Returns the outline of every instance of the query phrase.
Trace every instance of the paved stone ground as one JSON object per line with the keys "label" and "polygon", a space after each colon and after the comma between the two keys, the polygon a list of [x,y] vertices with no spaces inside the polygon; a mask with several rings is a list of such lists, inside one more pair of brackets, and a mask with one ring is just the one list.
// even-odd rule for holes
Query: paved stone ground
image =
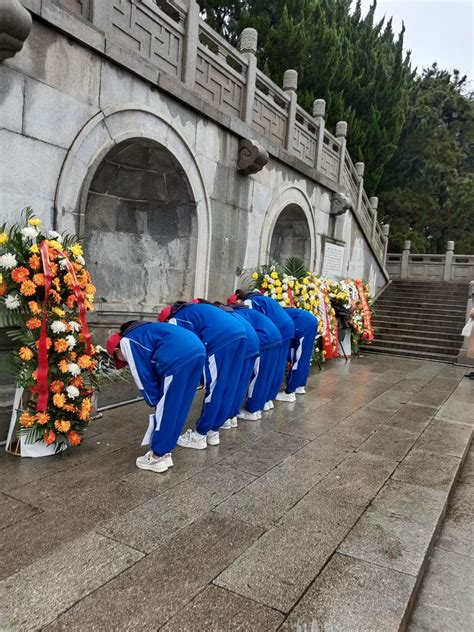
{"label": "paved stone ground", "polygon": [[[474,418],[474,384],[463,379],[464,369],[438,363],[375,355],[347,362],[333,361],[311,377],[307,395],[293,404],[280,403],[259,422],[242,422],[237,430],[222,431],[221,445],[204,451],[176,450],[174,470],[161,475],[137,470],[133,462],[144,450],[138,446],[146,425],[147,408],[141,403],[110,411],[92,426],[82,447],[50,459],[24,460],[4,454],[0,455],[1,514],[0,630],[90,631],[148,630],[185,631],[266,631],[279,629],[303,632],[392,632],[406,625],[406,613],[428,550],[437,533],[449,492],[469,446]],[[464,538],[465,531],[452,524],[442,535],[439,544],[445,570],[461,585],[472,553],[472,541]],[[453,501],[462,523],[472,508],[467,494]],[[453,555],[463,561],[456,566]]]}

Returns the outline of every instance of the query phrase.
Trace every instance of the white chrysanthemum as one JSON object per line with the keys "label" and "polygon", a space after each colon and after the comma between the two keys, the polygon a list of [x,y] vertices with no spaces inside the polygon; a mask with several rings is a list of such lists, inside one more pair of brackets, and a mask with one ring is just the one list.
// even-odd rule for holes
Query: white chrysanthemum
{"label": "white chrysanthemum", "polygon": [[62,238],[61,234],[53,230],[51,230],[47,232],[48,239],[53,240],[55,240],[61,243],[62,243],[63,238]]}
{"label": "white chrysanthemum", "polygon": [[60,269],[65,270],[67,266],[67,260],[64,258],[62,258],[58,260],[59,262]]}
{"label": "white chrysanthemum", "polygon": [[51,322],[51,329],[55,334],[65,332],[67,328],[65,323],[59,320]]}
{"label": "white chrysanthemum", "polygon": [[283,307],[287,306],[286,305],[286,303],[283,299],[283,301],[279,301],[279,304]]}
{"label": "white chrysanthemum", "polygon": [[81,324],[76,321],[70,321],[69,325],[70,329],[74,332],[76,332],[80,331],[81,327]]}
{"label": "white chrysanthemum", "polygon": [[73,335],[69,335],[65,338],[68,344],[70,350],[74,348],[75,347],[77,342],[74,336]]}
{"label": "white chrysanthemum", "polygon": [[76,257],[76,262],[80,264],[81,265],[85,265],[85,258],[84,260],[83,256],[80,255]]}
{"label": "white chrysanthemum", "polygon": [[11,253],[7,253],[1,256],[0,257],[0,267],[6,269],[12,269],[17,266],[17,261],[16,257],[12,254]]}
{"label": "white chrysanthemum", "polygon": [[283,292],[282,294],[282,298],[284,299],[288,299],[288,294],[287,292]]}
{"label": "white chrysanthemum", "polygon": [[20,305],[20,300],[17,294],[11,294],[7,296],[5,300],[5,304],[8,309],[17,309]]}
{"label": "white chrysanthemum", "polygon": [[71,375],[76,376],[80,375],[81,371],[81,370],[78,364],[74,363],[69,363],[68,366],[68,371]]}
{"label": "white chrysanthemum", "polygon": [[25,240],[30,239],[34,241],[35,241],[38,234],[38,231],[32,226],[28,226],[20,230],[23,237]]}
{"label": "white chrysanthemum", "polygon": [[80,393],[79,389],[74,386],[69,386],[65,388],[68,398],[73,399],[74,399],[80,395]]}

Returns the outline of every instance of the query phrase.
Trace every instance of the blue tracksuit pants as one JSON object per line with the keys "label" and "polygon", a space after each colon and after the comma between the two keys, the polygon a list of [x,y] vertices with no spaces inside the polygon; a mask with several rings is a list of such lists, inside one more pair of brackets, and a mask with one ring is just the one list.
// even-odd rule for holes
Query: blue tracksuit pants
{"label": "blue tracksuit pants", "polygon": [[288,373],[286,383],[286,392],[291,393],[299,387],[305,386],[309,375],[312,352],[313,352],[315,338],[317,333],[317,321],[315,318],[316,324],[304,331],[299,330],[297,338],[293,339],[290,350],[290,359],[291,367]]}
{"label": "blue tracksuit pants", "polygon": [[283,380],[292,339],[282,340],[282,344],[278,358],[275,363],[273,377],[269,391],[268,399],[273,401],[278,393]]}
{"label": "blue tracksuit pants", "polygon": [[141,445],[149,444],[154,453],[161,456],[172,451],[176,447],[177,441],[186,421],[203,369],[204,357],[198,357],[177,368],[173,374],[166,374],[158,377],[160,397],[154,413],[150,415],[149,428]]}
{"label": "blue tracksuit pants", "polygon": [[260,350],[260,354],[259,373],[247,400],[245,408],[250,412],[255,412],[263,410],[264,404],[270,399],[270,394],[274,378],[275,366],[278,361],[281,351],[281,344],[277,344]]}
{"label": "blue tracksuit pants", "polygon": [[229,344],[208,356],[205,361],[204,370],[205,396],[201,415],[196,425],[196,431],[202,435],[206,435],[209,430],[219,430],[220,426],[228,419],[231,405],[235,398],[237,386],[242,369],[245,351],[245,345],[240,339]]}
{"label": "blue tracksuit pants", "polygon": [[253,392],[258,379],[260,364],[260,356],[253,355],[245,358],[242,369],[241,375],[239,379],[235,395],[228,418],[232,418],[238,414],[246,397],[250,397]]}

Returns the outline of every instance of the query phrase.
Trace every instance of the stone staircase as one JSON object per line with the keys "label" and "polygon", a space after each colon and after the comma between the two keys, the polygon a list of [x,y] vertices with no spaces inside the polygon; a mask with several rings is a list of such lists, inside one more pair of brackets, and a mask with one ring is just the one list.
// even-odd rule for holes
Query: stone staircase
{"label": "stone staircase", "polygon": [[375,303],[375,315],[374,319],[375,339],[373,343],[364,347],[365,351],[423,358],[422,359],[455,362],[462,345],[461,331],[465,323],[466,316],[467,284],[461,283],[424,282],[395,280]]}

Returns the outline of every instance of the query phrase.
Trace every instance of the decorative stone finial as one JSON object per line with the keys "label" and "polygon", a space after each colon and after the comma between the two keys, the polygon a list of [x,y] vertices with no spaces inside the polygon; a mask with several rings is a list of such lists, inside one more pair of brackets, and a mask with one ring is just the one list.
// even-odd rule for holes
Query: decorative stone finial
{"label": "decorative stone finial", "polygon": [[341,121],[337,122],[336,127],[335,134],[337,138],[345,138],[347,135],[348,125],[346,121]]}
{"label": "decorative stone finial", "polygon": [[1,0],[0,5],[0,63],[7,59],[12,57],[21,50],[32,28],[32,18],[30,14],[21,4],[18,0]]}
{"label": "decorative stone finial", "polygon": [[385,237],[388,237],[390,230],[390,225],[388,224],[383,224],[381,228],[382,228],[382,232]]}
{"label": "decorative stone finial", "polygon": [[268,162],[269,156],[266,150],[259,144],[255,141],[244,139],[240,139],[239,144],[237,166],[239,173],[243,175],[248,175],[259,172]]}
{"label": "decorative stone finial", "polygon": [[317,99],[313,101],[313,117],[316,118],[324,118],[325,116],[326,107],[326,103],[324,99]]}
{"label": "decorative stone finial", "polygon": [[379,198],[375,196],[369,198],[369,202],[373,210],[377,210],[378,206]]}
{"label": "decorative stone finial", "polygon": [[257,30],[253,28],[245,28],[242,32],[240,38],[240,53],[249,53],[256,54],[257,50],[258,34]]}
{"label": "decorative stone finial", "polygon": [[447,244],[446,250],[451,252],[454,251],[454,241],[448,241]]}
{"label": "decorative stone finial", "polygon": [[351,199],[347,196],[341,193],[333,193],[331,200],[330,213],[334,216],[338,216],[343,214],[349,209],[353,209],[353,204]]}
{"label": "decorative stone finial", "polygon": [[405,251],[410,251],[411,249],[411,240],[407,240],[404,242],[403,249]]}
{"label": "decorative stone finial", "polygon": [[289,69],[284,72],[283,83],[283,89],[286,91],[291,90],[296,91],[297,89],[298,78],[298,74],[296,70]]}
{"label": "decorative stone finial", "polygon": [[357,174],[359,178],[362,178],[364,176],[365,168],[365,163],[363,162],[358,162],[354,165]]}

